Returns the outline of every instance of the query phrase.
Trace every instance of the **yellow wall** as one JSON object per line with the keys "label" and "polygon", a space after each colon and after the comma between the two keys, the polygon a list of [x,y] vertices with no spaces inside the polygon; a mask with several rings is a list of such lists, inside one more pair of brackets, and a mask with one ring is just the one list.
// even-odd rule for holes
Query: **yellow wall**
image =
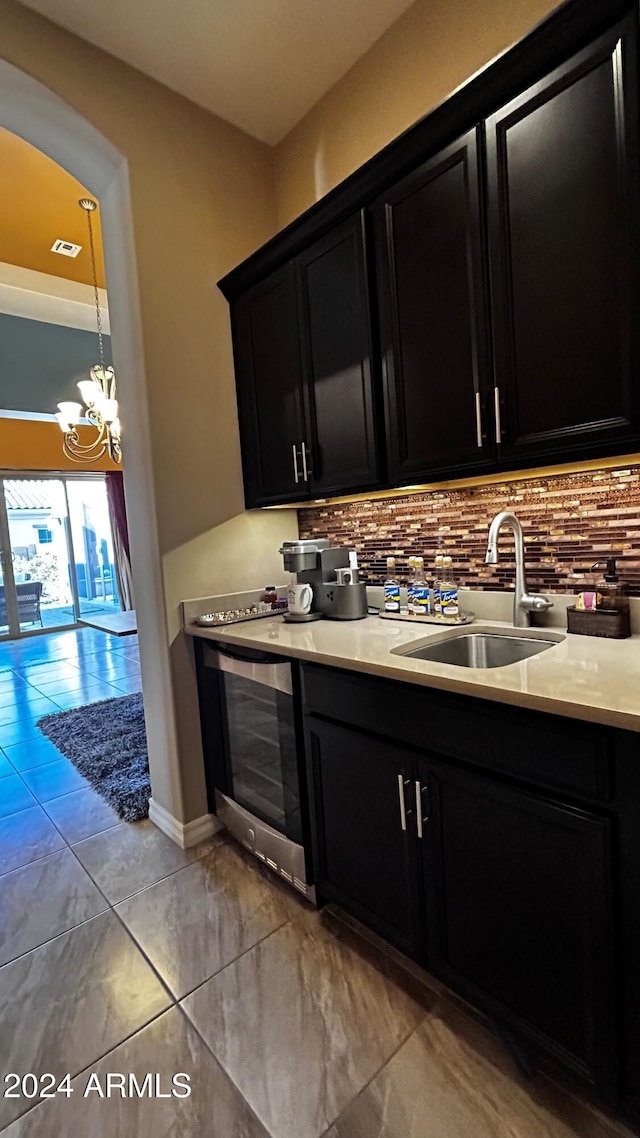
{"label": "yellow wall", "polygon": [[[85,284],[93,284],[88,234],[87,214],[78,205],[79,198],[90,196],[85,187],[46,155],[9,131],[0,128],[0,261]],[[98,283],[102,288],[105,284],[99,212],[94,212],[92,219]],[[83,246],[76,259],[51,252],[51,246],[57,238]]]}
{"label": "yellow wall", "polygon": [[[107,455],[101,459],[88,464],[75,463],[64,455],[62,448],[62,435],[57,423],[37,420],[24,420],[9,418],[0,418],[0,470],[24,470],[74,471],[72,472],[114,470],[118,468]],[[80,442],[86,444],[95,436],[91,428],[79,426]]]}
{"label": "yellow wall", "polygon": [[496,55],[518,39],[557,6],[556,0],[418,0],[323,98],[275,149],[275,167],[278,225],[283,227],[324,195],[428,111],[444,100],[451,92]]}

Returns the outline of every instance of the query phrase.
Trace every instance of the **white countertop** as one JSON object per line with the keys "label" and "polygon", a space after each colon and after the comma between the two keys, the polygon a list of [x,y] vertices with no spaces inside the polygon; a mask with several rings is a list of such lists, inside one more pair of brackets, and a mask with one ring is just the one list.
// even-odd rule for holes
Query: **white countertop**
{"label": "white countertop", "polygon": [[[361,621],[333,621],[324,619],[304,624],[287,624],[281,616],[207,630],[187,624],[184,631],[204,638],[273,652],[285,656],[506,703],[640,732],[640,634],[623,641],[565,634],[563,641],[527,660],[499,668],[472,669],[391,654],[391,649],[411,641],[423,641],[442,634],[442,627],[384,620],[372,615]],[[497,631],[513,627],[503,622],[482,620],[481,624]]]}

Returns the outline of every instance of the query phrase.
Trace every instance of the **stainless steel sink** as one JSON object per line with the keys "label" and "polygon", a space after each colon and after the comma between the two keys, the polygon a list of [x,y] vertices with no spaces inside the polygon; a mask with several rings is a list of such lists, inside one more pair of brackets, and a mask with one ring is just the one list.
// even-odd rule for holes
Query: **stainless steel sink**
{"label": "stainless steel sink", "polygon": [[506,630],[498,632],[488,629],[479,628],[475,631],[455,630],[432,637],[428,641],[412,642],[392,649],[392,653],[428,661],[455,665],[461,667],[486,669],[506,666],[536,655],[552,647],[565,638],[560,634],[548,631],[523,635],[516,631]]}

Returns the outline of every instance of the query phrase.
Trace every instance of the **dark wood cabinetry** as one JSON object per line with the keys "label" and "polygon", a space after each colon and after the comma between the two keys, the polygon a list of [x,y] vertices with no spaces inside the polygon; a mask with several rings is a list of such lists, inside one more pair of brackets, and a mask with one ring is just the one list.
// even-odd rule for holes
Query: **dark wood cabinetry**
{"label": "dark wood cabinetry", "polygon": [[487,314],[478,145],[479,131],[473,130],[439,153],[381,197],[373,210],[378,258],[379,304],[390,480],[395,483],[433,476],[482,470],[494,459],[492,427],[488,430],[488,396]]}
{"label": "dark wood cabinetry", "polygon": [[424,869],[433,935],[430,970],[521,1037],[537,1043],[607,1095],[616,1092],[616,999],[611,858],[611,823],[608,818],[433,761],[423,760],[418,767],[429,804],[429,823],[425,824]]}
{"label": "dark wood cabinetry", "polygon": [[[380,320],[390,477],[393,483],[474,471],[632,448],[640,435],[640,401],[633,380],[638,364],[638,187],[636,18],[632,17],[515,98],[478,127],[441,152],[382,196],[374,209],[379,268]],[[490,291],[485,274],[484,187],[484,135],[486,143]],[[494,341],[494,379],[487,348]]]}
{"label": "dark wood cabinetry", "polygon": [[[466,998],[534,1055],[546,1053],[614,1104],[618,1099],[623,1061],[620,1051],[622,991],[635,991],[635,970],[629,962],[640,949],[633,913],[622,921],[618,906],[620,847],[618,831],[629,805],[613,798],[605,769],[613,760],[613,733],[597,726],[590,745],[585,724],[306,664],[303,676],[315,875],[319,896],[338,904]],[[638,806],[630,822],[630,842],[637,822]],[[638,1018],[629,1007],[630,1030]]]}
{"label": "dark wood cabinetry", "polygon": [[636,17],[623,23],[501,108],[487,120],[488,206],[496,388],[500,408],[502,460],[564,457],[603,452],[637,441],[640,419],[636,377],[638,366],[638,154]]}
{"label": "dark wood cabinetry", "polygon": [[297,304],[294,269],[288,264],[244,294],[234,306],[233,322],[239,418],[240,422],[246,505],[261,505],[294,499],[300,490],[301,465],[300,448],[303,437],[302,391]]}
{"label": "dark wood cabinetry", "polygon": [[640,444],[640,323],[640,165],[638,151],[638,10],[622,0],[599,4],[570,0],[547,20],[220,283],[232,306],[246,502],[253,506],[635,451]]}
{"label": "dark wood cabinetry", "polygon": [[414,757],[400,748],[377,740],[361,732],[311,717],[309,723],[310,773],[316,812],[316,884],[325,897],[343,905],[387,940],[414,958],[420,957],[416,896],[416,857],[414,847],[414,828],[408,825],[414,814],[413,783],[410,778]]}
{"label": "dark wood cabinetry", "polygon": [[303,340],[303,364],[309,434],[308,450],[309,491],[316,496],[375,486],[380,477],[374,411],[374,398],[367,272],[365,258],[364,217],[359,213],[301,255],[297,264]]}
{"label": "dark wood cabinetry", "polygon": [[[522,1054],[534,1061],[543,1055],[594,1089],[640,1128],[640,766],[640,735],[487,700],[305,662],[293,664],[307,778],[300,780],[318,903],[332,901],[478,1008]],[[217,688],[210,689],[200,651],[198,665],[204,746],[209,756],[220,751],[221,722]]]}
{"label": "dark wood cabinetry", "polygon": [[238,299],[233,306],[234,347],[246,501],[248,507],[300,500],[307,497],[375,486],[379,481],[378,452],[374,412],[367,276],[364,239],[364,217],[361,212]]}

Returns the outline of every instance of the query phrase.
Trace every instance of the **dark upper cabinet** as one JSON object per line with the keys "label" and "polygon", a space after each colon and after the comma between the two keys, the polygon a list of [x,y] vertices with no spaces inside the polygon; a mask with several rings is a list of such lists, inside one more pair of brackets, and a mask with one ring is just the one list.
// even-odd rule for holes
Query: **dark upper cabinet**
{"label": "dark upper cabinet", "polygon": [[297,300],[294,268],[290,263],[244,294],[235,302],[232,310],[238,405],[246,504],[252,506],[293,500],[305,494],[300,448],[304,436],[301,373]]}
{"label": "dark upper cabinet", "polygon": [[379,284],[379,302],[390,482],[400,483],[438,474],[481,470],[494,459],[493,439],[488,429],[488,388],[487,323],[477,130],[461,137],[383,195],[373,209]]}
{"label": "dark upper cabinet", "polygon": [[430,819],[424,825],[424,855],[430,925],[435,931],[429,969],[519,1036],[541,1045],[610,1098],[616,1091],[616,1002],[610,820],[574,808],[426,759],[419,764]]}
{"label": "dark upper cabinet", "polygon": [[638,104],[638,13],[610,0],[611,20],[620,20],[604,34],[608,7],[568,0],[551,19],[355,174],[357,194],[350,180],[220,283],[231,300],[246,503],[257,506],[635,451],[640,445],[640,175]]}
{"label": "dark upper cabinet", "polygon": [[420,959],[416,878],[417,858],[414,824],[415,800],[410,773],[413,758],[401,748],[375,739],[363,733],[310,716],[307,720],[307,747],[312,805],[316,885],[323,898],[338,903],[400,949],[415,958]]}
{"label": "dark upper cabinet", "polygon": [[378,451],[375,428],[367,278],[363,214],[359,213],[234,302],[232,312],[238,401],[246,502],[249,507],[299,500],[312,496],[374,486],[378,479]]}
{"label": "dark upper cabinet", "polygon": [[374,398],[368,288],[363,214],[359,213],[308,249],[297,261],[308,432],[306,442],[310,492],[315,496],[374,486],[379,478],[378,453],[374,415]]}
{"label": "dark upper cabinet", "polygon": [[486,122],[488,173],[488,206],[496,384],[502,435],[502,460],[574,457],[591,453],[621,452],[640,436],[638,381],[638,223],[637,22],[635,17],[623,23],[503,107]]}

